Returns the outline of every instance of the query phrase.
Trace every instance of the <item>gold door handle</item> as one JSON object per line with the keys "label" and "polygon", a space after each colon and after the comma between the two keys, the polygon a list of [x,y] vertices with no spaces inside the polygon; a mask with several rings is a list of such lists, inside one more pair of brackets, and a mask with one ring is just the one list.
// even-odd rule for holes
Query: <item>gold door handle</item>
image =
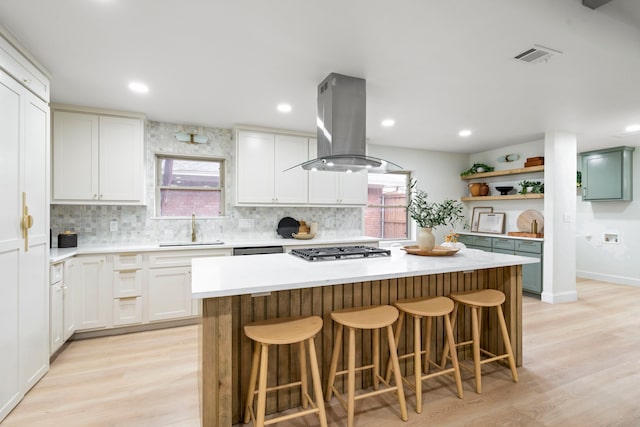
{"label": "gold door handle", "polygon": [[24,238],[25,246],[25,252],[29,251],[28,250],[28,231],[33,225],[33,217],[29,214],[29,210],[26,201],[26,192],[22,192],[22,216],[21,220],[22,236]]}

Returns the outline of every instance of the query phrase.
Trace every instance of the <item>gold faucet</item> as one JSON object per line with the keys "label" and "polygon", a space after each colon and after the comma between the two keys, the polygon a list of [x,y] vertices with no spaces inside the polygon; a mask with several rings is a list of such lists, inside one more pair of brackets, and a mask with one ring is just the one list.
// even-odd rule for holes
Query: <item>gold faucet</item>
{"label": "gold faucet", "polygon": [[192,213],[191,226],[191,240],[192,242],[196,242],[196,236],[195,217],[195,213]]}

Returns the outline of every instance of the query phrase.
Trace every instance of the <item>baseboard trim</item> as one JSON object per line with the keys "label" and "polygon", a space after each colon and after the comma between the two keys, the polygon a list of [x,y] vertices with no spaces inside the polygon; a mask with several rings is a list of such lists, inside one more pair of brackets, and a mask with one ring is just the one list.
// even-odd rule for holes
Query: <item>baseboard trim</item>
{"label": "baseboard trim", "polygon": [[201,318],[199,316],[182,319],[150,323],[145,324],[111,328],[98,330],[76,332],[69,340],[70,341],[109,336],[119,335],[131,333],[161,329],[198,324]]}
{"label": "baseboard trim", "polygon": [[640,279],[622,276],[611,275],[592,272],[587,271],[577,270],[575,275],[580,278],[590,279],[624,285],[628,285],[633,286],[640,287]]}
{"label": "baseboard trim", "polygon": [[577,291],[567,291],[569,292],[553,293],[543,292],[541,295],[541,301],[553,304],[560,303],[575,302],[578,298]]}

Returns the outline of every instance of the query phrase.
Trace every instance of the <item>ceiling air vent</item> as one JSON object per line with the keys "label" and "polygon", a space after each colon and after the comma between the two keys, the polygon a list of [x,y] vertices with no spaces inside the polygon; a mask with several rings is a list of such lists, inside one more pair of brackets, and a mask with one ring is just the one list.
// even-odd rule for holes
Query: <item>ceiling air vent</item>
{"label": "ceiling air vent", "polygon": [[562,52],[542,46],[538,45],[533,45],[533,47],[522,52],[514,57],[514,59],[525,62],[530,63],[537,63],[543,61],[547,61],[550,57],[554,55],[561,54]]}

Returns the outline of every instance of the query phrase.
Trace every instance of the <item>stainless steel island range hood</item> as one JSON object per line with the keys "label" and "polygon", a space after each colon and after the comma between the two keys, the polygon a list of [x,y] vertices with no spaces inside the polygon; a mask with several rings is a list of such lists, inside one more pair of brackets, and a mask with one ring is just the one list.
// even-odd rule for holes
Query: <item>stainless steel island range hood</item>
{"label": "stainless steel island range hood", "polygon": [[331,73],[318,87],[317,110],[317,158],[298,165],[307,170],[315,170],[345,172],[355,172],[366,169],[371,172],[385,173],[402,169],[401,167],[389,161],[366,155],[366,83],[364,79],[352,77],[335,73]]}

